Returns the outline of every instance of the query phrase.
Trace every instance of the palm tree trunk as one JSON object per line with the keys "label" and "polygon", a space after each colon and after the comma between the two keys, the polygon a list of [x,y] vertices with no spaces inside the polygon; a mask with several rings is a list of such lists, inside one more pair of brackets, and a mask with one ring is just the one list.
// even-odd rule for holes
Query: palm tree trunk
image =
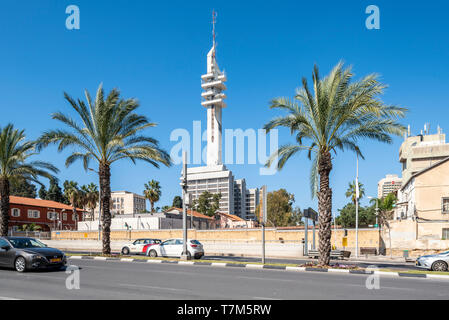
{"label": "palm tree trunk", "polygon": [[75,226],[74,230],[77,230],[78,217],[77,215],[76,206],[74,205],[73,204],[72,215],[75,222]]}
{"label": "palm tree trunk", "polygon": [[110,186],[110,168],[108,164],[99,164],[99,176],[100,180],[101,192],[100,196],[101,200],[102,218],[101,216],[102,224],[103,248],[102,253],[108,255],[111,253],[110,238],[111,217],[110,206],[111,191]]}
{"label": "palm tree trunk", "polygon": [[154,202],[152,201],[150,201],[151,207],[151,213],[155,212],[154,211]]}
{"label": "palm tree trunk", "polygon": [[10,205],[10,187],[9,180],[5,178],[1,178],[0,181],[0,195],[1,199],[0,202],[1,212],[0,221],[1,225],[0,226],[0,236],[8,236],[9,217]]}
{"label": "palm tree trunk", "polygon": [[330,264],[331,242],[332,212],[332,190],[329,186],[329,176],[332,169],[332,164],[331,155],[329,151],[322,153],[321,152],[318,164],[318,171],[320,178],[320,188],[318,194],[319,225],[319,253],[320,251],[319,265],[326,266]]}

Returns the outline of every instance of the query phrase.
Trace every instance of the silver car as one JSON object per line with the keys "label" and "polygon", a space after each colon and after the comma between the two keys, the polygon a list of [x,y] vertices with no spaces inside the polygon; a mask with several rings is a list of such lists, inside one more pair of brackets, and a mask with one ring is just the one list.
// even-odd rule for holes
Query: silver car
{"label": "silver car", "polygon": [[416,266],[420,268],[423,268],[428,270],[437,271],[448,271],[449,259],[449,251],[444,252],[432,255],[427,255],[419,257],[416,261]]}

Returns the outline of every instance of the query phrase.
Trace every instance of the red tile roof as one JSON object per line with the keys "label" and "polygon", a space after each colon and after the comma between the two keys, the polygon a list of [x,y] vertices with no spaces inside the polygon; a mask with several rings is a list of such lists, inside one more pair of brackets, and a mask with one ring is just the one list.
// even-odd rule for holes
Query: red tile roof
{"label": "red tile roof", "polygon": [[[187,214],[189,215],[193,215],[195,217],[212,220],[214,220],[214,218],[208,216],[193,210],[187,210]],[[182,214],[183,210],[184,209],[173,207],[165,211],[167,212],[175,210]]]}
{"label": "red tile roof", "polygon": [[[51,208],[58,209],[73,210],[72,206],[61,203],[56,202],[54,201],[37,199],[29,198],[14,196],[10,196],[10,204],[23,205],[38,207]],[[81,209],[77,208],[77,211],[83,211],[85,210]]]}
{"label": "red tile roof", "polygon": [[246,221],[246,220],[236,215],[230,214],[223,212],[218,211],[217,214],[220,214],[225,216],[234,221]]}

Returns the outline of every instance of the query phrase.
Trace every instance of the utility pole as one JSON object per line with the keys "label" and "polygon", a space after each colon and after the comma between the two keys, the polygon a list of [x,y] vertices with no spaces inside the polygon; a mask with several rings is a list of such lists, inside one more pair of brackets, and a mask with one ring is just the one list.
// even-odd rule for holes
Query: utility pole
{"label": "utility pole", "polygon": [[262,218],[262,264],[265,264],[265,226],[267,219],[267,188],[268,187],[264,186],[262,188],[262,198],[263,196],[262,203],[262,214],[263,214],[261,218]]}
{"label": "utility pole", "polygon": [[181,256],[181,260],[190,260],[189,255],[188,257],[187,242],[187,218],[186,205],[185,201],[187,192],[187,152],[183,151],[183,161],[182,180],[181,184],[182,188],[183,208],[183,251]]}

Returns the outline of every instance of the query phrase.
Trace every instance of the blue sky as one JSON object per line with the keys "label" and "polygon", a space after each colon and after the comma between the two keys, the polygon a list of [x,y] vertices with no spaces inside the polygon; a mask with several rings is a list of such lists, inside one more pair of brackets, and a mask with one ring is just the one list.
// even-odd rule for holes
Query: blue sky
{"label": "blue sky", "polygon": [[[279,96],[292,97],[303,76],[310,77],[314,63],[319,65],[321,74],[326,74],[340,59],[352,65],[357,78],[373,72],[381,74],[381,80],[390,85],[383,98],[386,103],[407,107],[411,110],[403,123],[411,125],[412,133],[417,134],[428,121],[434,133],[438,124],[449,133],[448,107],[449,103],[449,47],[447,21],[449,6],[447,1],[427,1],[425,5],[412,1],[244,1],[171,1],[165,4],[160,1],[41,0],[37,1],[3,1],[0,5],[0,59],[1,127],[10,122],[25,130],[30,139],[36,138],[46,129],[53,128],[59,124],[50,118],[50,113],[56,111],[71,112],[63,97],[63,92],[82,98],[84,88],[93,93],[102,81],[107,90],[119,86],[124,97],[137,97],[142,105],[139,111],[160,125],[147,133],[157,138],[165,149],[170,150],[174,143],[169,141],[171,131],[177,128],[192,130],[192,121],[201,120],[205,126],[206,114],[201,102],[200,76],[206,72],[206,55],[211,45],[211,12],[214,7],[218,12],[217,37],[219,67],[226,69],[228,77],[228,107],[223,114],[223,128],[257,129],[278,113],[268,109],[269,100]],[[317,201],[311,199],[308,182],[310,163],[305,154],[299,154],[283,170],[273,176],[259,176],[259,165],[228,165],[237,178],[245,177],[250,188],[267,184],[270,191],[283,187],[295,195],[297,206],[317,208]],[[143,163],[133,166],[128,162],[114,164],[112,175],[112,189],[142,192],[144,183],[152,179],[160,180],[163,194],[159,206],[171,204],[172,198],[180,193],[179,184],[180,165],[158,170]],[[365,184],[367,195],[376,196],[378,180],[388,173],[400,173],[398,151],[402,138],[396,138],[391,146],[369,141],[360,143],[366,159],[360,163],[360,181]],[[348,202],[344,195],[347,185],[355,177],[355,155],[349,152],[337,154],[331,176],[334,211]],[[85,173],[80,164],[65,169],[64,162],[69,152],[58,154],[54,148],[49,148],[39,157],[55,164],[61,169],[60,180],[73,179],[81,184],[98,181],[93,173]],[[72,3],[80,7],[81,14],[81,29],[68,31],[65,27],[65,8]],[[381,30],[367,30],[365,26],[365,8],[371,4],[378,5],[381,15]],[[287,131],[280,131],[280,144],[292,141]]]}

